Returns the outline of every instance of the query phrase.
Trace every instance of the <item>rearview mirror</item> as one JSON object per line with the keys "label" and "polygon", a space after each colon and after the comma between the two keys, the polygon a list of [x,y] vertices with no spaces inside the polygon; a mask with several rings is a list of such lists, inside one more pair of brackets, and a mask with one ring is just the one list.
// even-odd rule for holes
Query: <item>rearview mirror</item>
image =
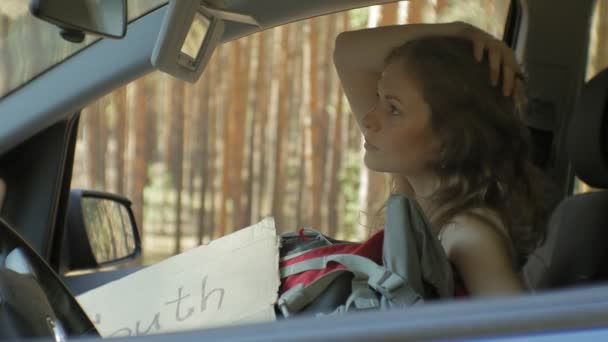
{"label": "rearview mirror", "polygon": [[96,268],[136,259],[141,253],[141,247],[140,238],[131,208],[131,202],[126,198],[112,194],[77,189],[73,189],[70,194],[68,213],[67,229],[69,246],[69,270],[76,270]]}
{"label": "rearview mirror", "polygon": [[[30,0],[30,10],[33,15],[43,20],[58,26],[63,29],[62,36],[67,39],[76,42],[79,37],[78,35],[70,35],[69,32],[78,32],[91,33],[102,36],[112,38],[122,38],[126,35],[127,13],[126,0]],[[82,39],[85,36],[81,33]]]}

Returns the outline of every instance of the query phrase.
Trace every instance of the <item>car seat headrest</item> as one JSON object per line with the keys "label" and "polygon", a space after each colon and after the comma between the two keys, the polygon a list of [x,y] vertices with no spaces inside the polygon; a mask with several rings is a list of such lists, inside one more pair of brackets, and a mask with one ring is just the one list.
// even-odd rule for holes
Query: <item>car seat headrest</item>
{"label": "car seat headrest", "polygon": [[570,123],[568,135],[568,152],[574,171],[579,178],[587,184],[596,188],[608,188],[608,69],[605,69],[585,84],[582,90],[579,103]]}

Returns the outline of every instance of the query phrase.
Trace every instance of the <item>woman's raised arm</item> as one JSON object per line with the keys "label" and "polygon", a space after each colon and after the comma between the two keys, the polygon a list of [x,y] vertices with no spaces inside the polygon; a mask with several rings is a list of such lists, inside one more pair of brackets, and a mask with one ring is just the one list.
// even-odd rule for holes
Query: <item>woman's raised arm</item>
{"label": "woman's raised arm", "polygon": [[398,25],[343,32],[336,38],[334,54],[334,62],[346,96],[353,112],[359,120],[366,113],[373,108],[377,101],[376,94],[377,83],[383,70],[385,59],[392,50],[410,40],[433,35],[446,35],[454,29],[452,24],[440,24],[434,25],[418,24]]}
{"label": "woman's raised arm", "polygon": [[491,71],[491,82],[496,85],[502,68],[503,75],[503,88],[505,95],[510,95],[515,85],[515,75],[521,71],[512,51],[506,44],[487,33],[471,25],[460,22],[437,24],[418,24],[398,25],[343,32],[336,38],[334,54],[334,62],[346,96],[353,111],[359,122],[363,115],[373,108],[377,102],[376,93],[377,82],[383,70],[385,60],[392,50],[408,41],[431,36],[440,36],[457,37],[472,40],[474,48],[473,54],[478,61],[482,59],[484,50],[488,50],[489,62]]}

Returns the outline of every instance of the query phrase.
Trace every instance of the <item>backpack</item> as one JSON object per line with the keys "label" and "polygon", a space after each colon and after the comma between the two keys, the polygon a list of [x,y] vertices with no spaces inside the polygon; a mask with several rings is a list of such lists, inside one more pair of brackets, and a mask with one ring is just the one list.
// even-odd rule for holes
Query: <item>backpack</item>
{"label": "backpack", "polygon": [[426,300],[451,297],[454,293],[454,282],[451,265],[438,239],[431,233],[428,223],[416,201],[401,195],[391,195],[386,204],[384,229],[363,243],[355,243],[333,239],[311,229],[302,229],[297,233],[288,233],[281,235],[280,263],[281,286],[276,307],[279,314],[286,318],[295,315],[310,314],[314,315],[335,314],[364,310],[383,310],[393,308],[403,308],[422,303]]}

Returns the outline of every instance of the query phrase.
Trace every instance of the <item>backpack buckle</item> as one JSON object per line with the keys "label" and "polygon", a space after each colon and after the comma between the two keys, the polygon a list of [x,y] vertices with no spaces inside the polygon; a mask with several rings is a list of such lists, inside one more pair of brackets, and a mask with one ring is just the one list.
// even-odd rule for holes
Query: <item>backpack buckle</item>
{"label": "backpack buckle", "polygon": [[391,299],[395,290],[401,287],[405,283],[405,279],[394,273],[386,269],[379,277],[370,277],[369,282],[370,287],[388,299]]}

